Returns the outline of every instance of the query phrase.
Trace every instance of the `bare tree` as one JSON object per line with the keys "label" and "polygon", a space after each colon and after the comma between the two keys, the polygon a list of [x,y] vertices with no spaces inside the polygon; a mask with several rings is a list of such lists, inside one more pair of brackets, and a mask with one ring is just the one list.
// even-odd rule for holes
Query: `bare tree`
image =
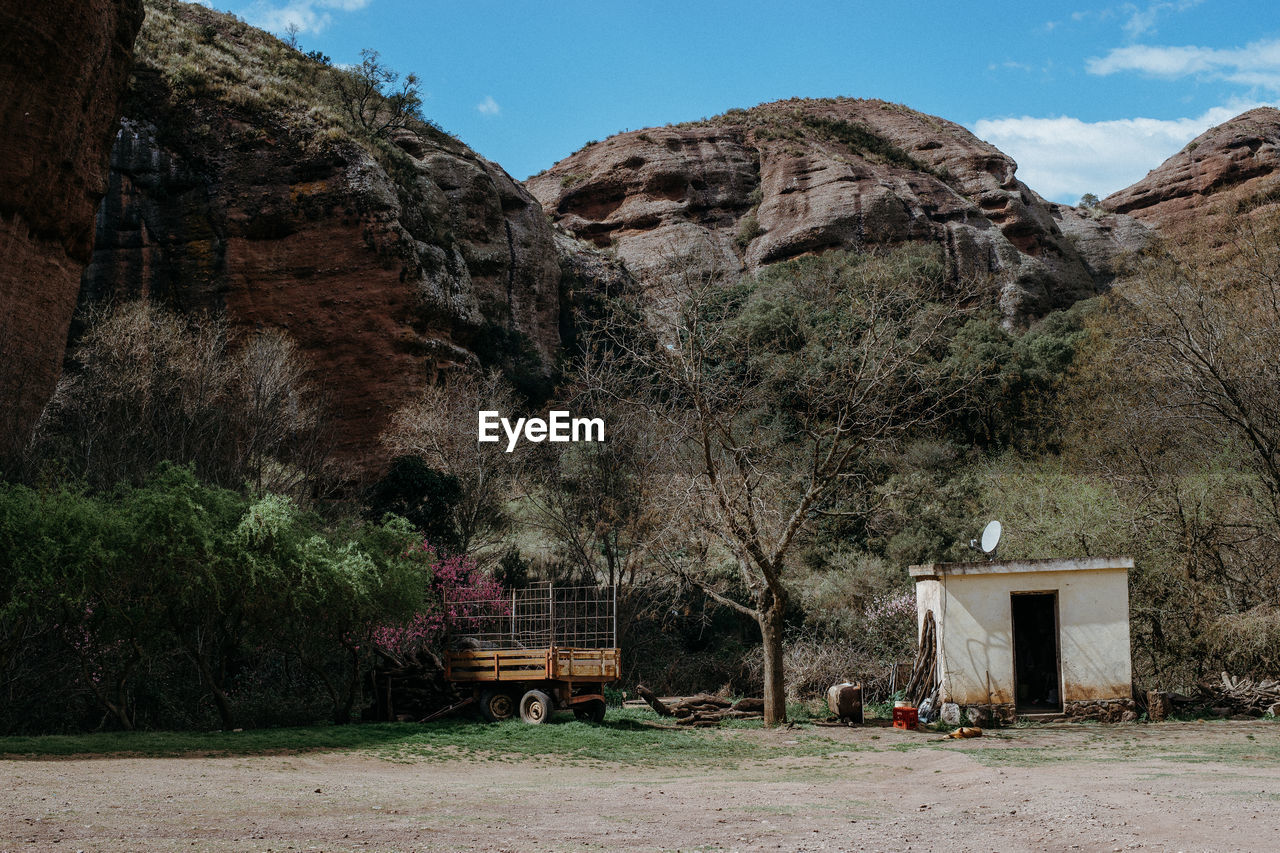
{"label": "bare tree", "polygon": [[868,482],[867,462],[903,435],[938,421],[954,407],[961,385],[941,375],[936,359],[969,293],[946,292],[941,266],[931,257],[899,253],[883,258],[843,255],[808,260],[773,270],[745,288],[706,268],[680,283],[675,317],[646,336],[633,326],[638,309],[623,310],[589,337],[583,380],[595,393],[611,397],[631,417],[661,432],[669,442],[660,511],[685,528],[674,527],[654,557],[718,602],[756,620],[763,640],[765,719],[770,726],[785,721],[784,620],[790,596],[786,575],[795,547],[837,489]]}
{"label": "bare tree", "polygon": [[379,53],[371,49],[363,49],[361,53],[361,63],[352,68],[335,74],[335,85],[340,104],[354,122],[373,136],[388,136],[395,130],[407,127],[415,119],[421,120],[420,111],[422,103],[418,77],[411,73],[402,79],[399,74],[383,65]]}
{"label": "bare tree", "polygon": [[1138,581],[1143,585],[1136,598],[1141,625],[1134,642],[1146,651],[1154,671],[1164,678],[1194,680],[1214,666],[1267,675],[1280,659],[1275,639],[1280,638],[1280,573],[1275,569],[1280,551],[1280,295],[1280,220],[1243,218],[1226,246],[1171,245],[1152,255],[1120,290],[1105,332],[1110,344],[1095,351],[1084,392],[1087,405],[1077,405],[1076,450],[1122,493],[1133,514],[1133,541],[1152,540],[1152,552]]}
{"label": "bare tree", "polygon": [[250,335],[234,357],[235,380],[233,388],[242,414],[236,425],[238,457],[234,463],[241,475],[259,489],[294,494],[306,484],[326,478],[330,438],[323,417],[323,397],[308,380],[309,368],[293,339],[280,330],[265,329]]}
{"label": "bare tree", "polygon": [[460,371],[447,374],[442,382],[427,387],[419,398],[406,405],[395,415],[382,441],[394,454],[420,456],[430,467],[457,478],[463,495],[453,511],[461,550],[474,556],[492,556],[509,522],[505,505],[515,489],[517,466],[522,454],[522,446],[508,454],[505,442],[481,443],[478,439],[478,411],[491,409],[513,418],[518,405],[513,390],[497,371],[484,374]]}
{"label": "bare tree", "polygon": [[648,548],[661,537],[664,521],[651,493],[665,465],[666,445],[650,424],[630,419],[626,410],[609,399],[584,390],[562,404],[571,411],[601,418],[607,424],[605,442],[539,445],[522,466],[527,524],[542,531],[568,561],[591,575],[593,579],[619,588],[622,597],[647,562]]}
{"label": "bare tree", "polygon": [[261,489],[301,494],[325,472],[329,449],[318,395],[305,379],[307,367],[287,334],[269,329],[239,338],[222,319],[204,316],[182,318],[144,300],[124,304],[89,318],[89,330],[71,353],[76,366],[64,376],[43,415],[37,434],[38,453],[60,462],[98,488],[121,482],[141,482],[162,460],[195,465],[202,478],[233,488],[248,482]]}
{"label": "bare tree", "polygon": [[1147,389],[1159,389],[1159,418],[1173,421],[1213,446],[1229,440],[1244,452],[1244,462],[1257,474],[1266,492],[1266,512],[1280,527],[1280,357],[1280,221],[1276,221],[1269,232],[1246,226],[1236,233],[1236,248],[1229,263],[1214,263],[1199,255],[1181,252],[1156,259],[1124,294],[1136,308],[1130,349],[1147,371]]}

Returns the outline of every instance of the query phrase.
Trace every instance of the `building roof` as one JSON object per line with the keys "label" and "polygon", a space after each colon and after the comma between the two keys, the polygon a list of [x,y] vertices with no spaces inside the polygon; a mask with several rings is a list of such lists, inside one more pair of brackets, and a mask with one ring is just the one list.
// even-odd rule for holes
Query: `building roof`
{"label": "building roof", "polygon": [[950,576],[1018,573],[1033,573],[1075,571],[1126,571],[1134,567],[1133,557],[1089,557],[1085,558],[1060,558],[1006,561],[982,561],[947,563],[933,563],[908,567],[911,577],[917,581],[936,579],[944,575]]}

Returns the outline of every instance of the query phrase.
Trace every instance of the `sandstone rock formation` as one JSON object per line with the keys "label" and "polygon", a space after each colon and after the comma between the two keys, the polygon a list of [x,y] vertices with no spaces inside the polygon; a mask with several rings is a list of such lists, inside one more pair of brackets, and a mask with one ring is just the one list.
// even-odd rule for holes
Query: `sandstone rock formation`
{"label": "sandstone rock formation", "polygon": [[[366,469],[380,460],[379,436],[390,415],[445,367],[463,363],[522,364],[528,383],[547,382],[561,348],[561,254],[552,229],[537,202],[501,169],[429,124],[398,131],[391,140],[358,140],[317,113],[308,77],[337,73],[308,62],[267,35],[203,7],[180,5],[154,14],[139,42],[137,81],[111,157],[110,191],[100,207],[93,260],[85,275],[81,298],[86,307],[113,298],[144,295],[185,311],[224,311],[235,328],[283,328],[293,336],[314,367],[334,417],[340,458]],[[303,88],[273,100],[269,90],[257,101],[237,89],[236,70],[219,66],[217,56],[200,58],[209,79],[192,86],[165,50],[176,41],[199,42],[201,35],[251,73],[275,73],[283,85]],[[566,247],[565,267],[576,264]]]}
{"label": "sandstone rock formation", "polygon": [[1150,226],[1130,216],[1108,212],[1098,207],[1090,209],[1050,203],[1049,209],[1058,227],[1077,250],[1089,273],[1096,281],[1109,283],[1124,275],[1126,263],[1132,259],[1137,251],[1149,245],[1156,233]]}
{"label": "sandstone rock formation", "polygon": [[1280,199],[1280,110],[1264,107],[1249,111],[1206,131],[1138,182],[1103,199],[1099,207],[1111,212],[1130,215],[1176,237],[1190,232],[1222,234],[1232,218],[1240,214],[1275,208]]}
{"label": "sandstone rock formation", "polygon": [[778,101],[693,124],[624,133],[585,148],[525,183],[551,216],[570,233],[613,250],[642,281],[657,283],[672,269],[747,269],[834,247],[861,247],[927,240],[943,247],[950,271],[957,276],[993,274],[1001,283],[1001,304],[1011,320],[1025,319],[1094,294],[1111,282],[1115,252],[1136,250],[1146,243],[1146,228],[1122,216],[1099,224],[1048,203],[1015,178],[1015,161],[954,123],[881,101],[844,99]]}
{"label": "sandstone rock formation", "polygon": [[4,33],[4,51],[0,53],[0,125],[4,130],[4,157],[0,159],[0,457],[23,443],[60,375],[65,342],[83,266],[90,258],[94,211],[105,188],[107,158],[117,121],[132,48],[143,17],[142,0],[47,0],[39,3],[0,0],[0,33]]}

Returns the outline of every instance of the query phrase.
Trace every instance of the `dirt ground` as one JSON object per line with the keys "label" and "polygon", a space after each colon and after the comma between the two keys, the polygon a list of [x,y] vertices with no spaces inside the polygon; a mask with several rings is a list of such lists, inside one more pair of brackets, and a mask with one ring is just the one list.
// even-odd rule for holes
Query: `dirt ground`
{"label": "dirt ground", "polygon": [[781,757],[725,769],[564,764],[548,758],[496,761],[473,757],[391,760],[364,752],[216,758],[109,758],[0,761],[0,850],[169,851],[578,851],[1062,850],[1273,851],[1280,848],[1280,724],[1261,722],[1013,728],[968,741],[940,741],[938,735],[879,729],[740,730],[732,734],[798,750],[810,738],[835,740],[827,754]]}

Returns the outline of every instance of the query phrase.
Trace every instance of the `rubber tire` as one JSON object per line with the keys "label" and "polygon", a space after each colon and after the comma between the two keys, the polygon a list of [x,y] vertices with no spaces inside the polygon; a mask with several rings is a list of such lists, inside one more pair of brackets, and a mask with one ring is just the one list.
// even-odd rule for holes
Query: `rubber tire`
{"label": "rubber tire", "polygon": [[575,705],[574,710],[575,717],[580,721],[595,724],[600,724],[605,720],[606,706],[604,702],[597,699]]}
{"label": "rubber tire", "polygon": [[544,692],[535,688],[525,693],[519,704],[520,716],[525,723],[532,724],[546,724],[550,719],[553,712],[553,706],[551,698]]}
{"label": "rubber tire", "polygon": [[500,690],[488,689],[482,692],[480,699],[480,710],[484,719],[490,722],[500,722],[515,718],[517,711],[517,704],[515,699],[510,693]]}

